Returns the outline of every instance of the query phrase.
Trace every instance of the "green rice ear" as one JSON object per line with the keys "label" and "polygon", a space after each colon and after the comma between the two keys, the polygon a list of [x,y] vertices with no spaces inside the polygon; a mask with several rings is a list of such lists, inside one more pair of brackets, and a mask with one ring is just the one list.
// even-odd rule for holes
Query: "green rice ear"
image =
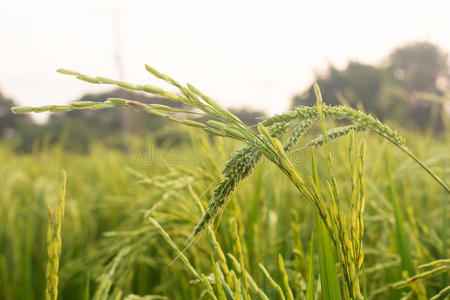
{"label": "green rice ear", "polygon": [[34,107],[25,106],[21,106],[23,107],[12,107],[11,110],[14,114],[25,114],[33,112]]}

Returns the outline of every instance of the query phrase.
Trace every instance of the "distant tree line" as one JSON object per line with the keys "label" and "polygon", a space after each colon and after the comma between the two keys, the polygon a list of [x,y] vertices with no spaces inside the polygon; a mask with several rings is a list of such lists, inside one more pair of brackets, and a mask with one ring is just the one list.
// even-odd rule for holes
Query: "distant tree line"
{"label": "distant tree line", "polygon": [[[319,83],[326,103],[334,105],[343,104],[367,111],[382,120],[391,119],[405,126],[423,129],[431,129],[436,132],[442,131],[444,118],[448,117],[444,111],[444,102],[432,101],[423,95],[433,95],[442,96],[444,90],[449,90],[450,82],[448,55],[431,43],[415,43],[395,49],[381,65],[369,65],[351,61],[343,71],[330,66],[325,74],[317,76],[315,81]],[[127,142],[123,140],[123,109],[112,109],[96,111],[82,110],[53,114],[45,124],[35,124],[28,115],[13,115],[9,109],[16,105],[13,100],[0,93],[0,140],[16,140],[18,150],[29,151],[37,143],[63,143],[67,149],[78,151],[86,151],[91,144],[98,141],[114,147],[120,147]],[[186,134],[166,120],[137,111],[133,112],[125,109],[127,122],[127,136],[142,135],[154,133],[159,143],[167,142],[180,143],[187,139]],[[150,97],[144,94],[117,89],[97,94],[88,94],[76,101],[103,101],[111,97],[133,99],[146,103],[168,104],[168,100],[158,97]],[[231,110],[250,127],[265,117],[263,113],[249,109]],[[308,106],[315,105],[315,98],[312,86],[295,96],[292,101],[292,107],[300,105]],[[170,105],[176,105],[172,101]]]}
{"label": "distant tree line", "polygon": [[16,136],[21,129],[30,125],[32,122],[31,118],[27,115],[13,115],[10,110],[10,108],[16,105],[14,101],[6,96],[0,91],[0,138],[12,138]]}
{"label": "distant tree line", "polygon": [[[351,61],[343,71],[331,66],[326,73],[318,76],[315,80],[320,86],[325,102],[333,105],[344,104],[357,108],[363,109],[382,120],[390,119],[399,122],[405,126],[423,129],[432,129],[439,132],[443,127],[443,118],[447,117],[444,108],[444,103],[430,100],[426,95],[434,95],[441,96],[450,86],[450,79],[448,55],[436,46],[429,43],[422,42],[407,45],[396,49],[379,65],[369,65]],[[308,89],[293,98],[293,107],[300,105],[310,106],[316,102],[312,84]]]}
{"label": "distant tree line", "polygon": [[[125,139],[135,136],[143,136],[147,134],[153,134],[159,144],[165,143],[178,144],[188,140],[185,132],[177,126],[163,118],[146,114],[140,111],[134,111],[124,108],[118,108],[94,111],[88,110],[80,110],[51,114],[46,123],[37,125],[28,115],[14,115],[10,112],[10,108],[16,105],[13,100],[4,96],[0,92],[0,141],[7,139],[17,142],[17,149],[21,151],[29,151],[38,143],[62,143],[66,149],[81,152],[86,152],[91,144],[100,141],[108,146],[120,148],[129,142]],[[110,98],[118,98],[131,99],[146,103],[169,105],[173,107],[181,107],[182,104],[172,102],[163,98],[148,96],[143,93],[136,93],[121,89],[115,89],[108,92],[93,94],[87,94],[75,101],[89,101],[102,102]],[[250,127],[256,124],[264,117],[264,113],[245,108],[231,111]],[[126,126],[123,125],[126,119]]]}

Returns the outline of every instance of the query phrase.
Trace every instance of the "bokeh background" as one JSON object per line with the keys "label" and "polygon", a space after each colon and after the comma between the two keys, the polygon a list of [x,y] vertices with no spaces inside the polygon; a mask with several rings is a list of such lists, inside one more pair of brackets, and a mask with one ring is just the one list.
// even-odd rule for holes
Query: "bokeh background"
{"label": "bokeh background", "polygon": [[[199,202],[206,206],[232,151],[242,146],[242,142],[213,137],[162,118],[130,110],[112,109],[17,115],[11,114],[10,107],[66,104],[76,101],[104,101],[110,97],[133,99],[148,103],[170,104],[164,98],[88,83],[55,72],[58,67],[139,84],[152,84],[176,93],[173,87],[155,79],[144,68],[145,63],[183,83],[189,82],[252,126],[267,117],[315,102],[312,86],[318,81],[326,104],[348,105],[373,115],[406,137],[408,149],[444,181],[449,182],[450,24],[448,1],[323,1],[212,1],[0,0],[0,300],[32,300],[45,298],[47,256],[47,228],[58,200],[62,168],[67,172],[66,210],[62,228],[62,249],[59,277],[59,299],[197,299],[206,295],[203,288],[158,230],[147,218],[151,215],[182,250],[201,214]],[[355,143],[363,139],[367,142],[365,232],[364,241],[367,299],[429,299],[448,286],[448,272],[401,290],[392,289],[393,283],[420,272],[418,266],[448,257],[448,193],[408,156],[374,134],[362,133],[355,136]],[[214,224],[214,233],[227,258],[228,267],[240,273],[228,254],[239,257],[236,239],[241,239],[246,269],[269,299],[280,299],[258,265],[262,264],[281,286],[285,279],[278,265],[279,254],[283,257],[295,299],[303,299],[309,277],[307,261],[319,271],[319,255],[307,255],[312,235],[316,233],[315,212],[277,167],[264,158],[249,177],[237,187],[221,217]],[[321,133],[315,126],[288,155],[305,180],[311,173],[311,152],[316,153],[321,186],[326,188],[328,158],[323,150],[308,148],[307,143]],[[351,167],[348,138],[341,137],[332,142],[333,161],[342,199],[353,199]],[[198,273],[213,279],[208,240],[204,238],[184,253]],[[322,287],[316,272],[316,299],[321,299]],[[343,122],[328,120],[327,128],[339,127]],[[240,232],[232,230],[236,222]]]}
{"label": "bokeh background", "polygon": [[[403,126],[436,132],[442,131],[449,86],[450,19],[446,15],[449,5],[442,1],[380,1],[370,4],[359,1],[334,2],[330,1],[229,1],[222,3],[207,1],[18,1],[5,0],[0,3],[0,31],[2,39],[0,50],[0,139],[16,141],[19,150],[29,150],[34,141],[45,137],[53,142],[60,141],[62,136],[71,136],[71,143],[67,147],[77,150],[86,150],[90,140],[117,140],[124,128],[127,134],[143,134],[161,129],[167,124],[156,118],[128,116],[131,121],[118,117],[118,112],[76,112],[56,115],[42,114],[26,117],[13,116],[8,109],[15,105],[34,105],[63,104],[82,99],[100,101],[112,96],[144,99],[142,95],[134,96],[115,90],[78,81],[54,72],[58,68],[63,67],[89,74],[118,78],[130,82],[160,84],[146,72],[143,65],[147,63],[183,82],[192,83],[249,123],[255,123],[258,117],[286,111],[296,105],[310,105],[314,100],[311,91],[312,83],[318,81],[329,104],[346,104],[363,109],[385,121],[395,120]],[[165,102],[161,99],[149,99],[154,102]]]}

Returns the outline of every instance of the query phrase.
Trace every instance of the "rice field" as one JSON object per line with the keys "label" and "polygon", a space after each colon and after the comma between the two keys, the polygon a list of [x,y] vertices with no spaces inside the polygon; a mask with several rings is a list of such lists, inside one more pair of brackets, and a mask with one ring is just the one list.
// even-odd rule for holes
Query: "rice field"
{"label": "rice field", "polygon": [[[185,86],[146,65],[148,72],[180,89],[178,95],[149,85],[141,86],[66,70],[60,72],[95,84],[109,84],[158,95],[185,105],[186,109],[141,103],[128,99],[110,99],[101,103],[85,101],[64,105],[14,108],[15,113],[85,109],[113,109],[118,106],[140,110],[179,123],[191,137],[189,144],[156,147],[151,135],[144,139],[130,139],[130,154],[94,144],[87,155],[63,152],[64,145],[51,146],[37,145],[31,154],[15,154],[11,145],[0,145],[0,211],[4,226],[0,226],[0,298],[5,299],[273,299],[445,299],[450,291],[447,278],[450,262],[447,255],[447,221],[449,157],[448,131],[442,136],[400,130],[401,134],[362,112],[345,107],[324,105],[316,85],[317,105],[305,107],[262,121],[257,128],[250,128],[210,98],[191,85]],[[210,117],[208,121],[200,122],[185,116],[201,114]]]}

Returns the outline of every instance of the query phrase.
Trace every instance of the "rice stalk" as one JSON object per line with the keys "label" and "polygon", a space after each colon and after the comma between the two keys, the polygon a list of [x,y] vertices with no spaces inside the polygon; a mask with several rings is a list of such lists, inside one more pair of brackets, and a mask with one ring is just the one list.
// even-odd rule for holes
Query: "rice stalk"
{"label": "rice stalk", "polygon": [[233,218],[231,221],[233,236],[237,252],[239,256],[239,260],[240,270],[239,274],[241,282],[242,282],[242,296],[244,300],[250,299],[248,293],[247,294],[248,287],[248,283],[247,274],[245,270],[244,256],[243,253],[240,239],[237,226],[236,220]]}
{"label": "rice stalk", "polygon": [[155,219],[149,216],[148,219],[150,222],[158,231],[166,241],[177,253],[177,257],[179,257],[193,275],[202,282],[211,293],[213,295],[214,295],[214,291],[212,287],[206,277],[200,275],[191,264],[185,255],[181,252],[173,241],[168,234]]}
{"label": "rice stalk", "polygon": [[422,272],[414,276],[408,278],[402,281],[396,283],[391,286],[395,288],[400,289],[406,287],[416,282],[436,276],[449,271],[450,270],[450,266],[448,265],[443,265],[436,267],[424,272]]}
{"label": "rice stalk", "polygon": [[415,272],[414,264],[413,263],[407,236],[405,229],[405,223],[404,218],[397,193],[395,185],[393,179],[389,157],[386,160],[386,165],[387,173],[389,181],[389,196],[391,200],[394,209],[395,223],[399,250],[402,263],[402,268],[408,272],[409,276],[413,275]]}
{"label": "rice stalk", "polygon": [[[249,175],[263,155],[280,169],[296,187],[302,196],[312,204],[323,227],[323,232],[327,232],[335,248],[329,247],[329,254],[336,251],[343,280],[343,293],[345,297],[354,299],[361,298],[358,273],[363,265],[364,257],[362,242],[364,234],[364,224],[363,220],[365,197],[364,161],[365,143],[361,142],[357,152],[354,146],[354,132],[363,131],[369,129],[395,145],[412,158],[436,180],[449,193],[449,188],[445,183],[408,150],[403,137],[373,117],[362,112],[341,106],[329,106],[323,103],[318,85],[314,86],[318,103],[312,107],[300,107],[293,111],[267,119],[258,125],[258,133],[249,128],[236,117],[213,100],[189,84],[185,87],[170,77],[146,65],[146,70],[156,77],[177,87],[181,94],[174,94],[149,85],[137,85],[102,77],[94,77],[67,70],[59,70],[60,72],[90,83],[116,85],[122,88],[150,93],[187,105],[193,110],[183,110],[166,106],[147,104],[132,100],[112,98],[100,103],[88,101],[75,102],[69,105],[50,105],[38,107],[18,107],[11,109],[16,113],[52,111],[67,111],[85,109],[94,110],[119,107],[141,110],[193,128],[197,128],[212,134],[245,142],[247,146],[237,150],[226,164],[214,189],[205,213],[195,227],[189,239],[193,242],[203,231],[208,230],[212,248],[219,259],[219,264],[224,273],[224,289],[232,287],[237,298],[249,299],[248,291],[251,285],[244,267],[243,251],[236,228],[234,236],[238,250],[241,272],[236,273],[226,267],[223,251],[215,245],[214,234],[209,227],[219,213],[226,205],[239,183]],[[325,188],[327,195],[320,190],[317,173],[313,178],[304,179],[295,169],[287,154],[317,119],[323,134],[312,141],[306,146],[324,146],[326,155],[328,178]],[[350,212],[346,214],[336,176],[330,149],[329,141],[343,135],[350,135],[349,152],[351,183]],[[206,277],[202,274],[198,274],[183,254],[176,246],[158,223],[150,217],[150,221],[175,250],[197,279],[203,282],[206,287],[205,295],[209,294],[216,298],[214,290]],[[326,130],[325,119],[346,119],[352,125]],[[206,115],[214,120],[203,122],[179,118],[178,112]],[[101,295],[109,295],[114,277],[105,276],[100,286],[106,291]],[[165,189],[173,185],[168,182],[150,181],[148,183]],[[284,146],[278,138],[281,134],[291,129],[291,133]],[[284,279],[286,296],[291,299],[292,292]],[[122,293],[120,289],[113,289],[112,296],[119,297]],[[119,271],[122,278],[128,272],[124,269]],[[325,235],[318,233],[318,240],[323,240]],[[124,257],[117,256],[117,266]],[[220,280],[220,269],[215,269]]]}
{"label": "rice stalk", "polygon": [[62,243],[61,231],[62,223],[64,217],[65,203],[66,181],[67,176],[64,170],[63,173],[63,182],[61,188],[60,186],[59,199],[55,208],[49,208],[49,221],[47,235],[47,249],[48,259],[46,275],[46,300],[56,300],[58,295],[59,267]]}
{"label": "rice stalk", "polygon": [[450,286],[449,286],[445,287],[445,288],[438,292],[439,293],[435,295],[429,300],[434,300],[445,299],[444,297],[448,296],[450,293]]}
{"label": "rice stalk", "polygon": [[[316,213],[316,223],[317,239],[319,259],[320,276],[323,300],[342,299],[338,279],[336,267],[335,250],[333,247],[334,241],[332,242],[331,236],[333,236],[329,229],[332,228],[330,217],[328,216],[326,208],[324,208]],[[316,162],[314,153],[312,151],[312,159],[313,183],[315,183],[316,193],[320,200],[319,186],[319,182]],[[325,214],[325,219],[331,224],[325,225],[324,218]]]}
{"label": "rice stalk", "polygon": [[315,298],[315,290],[316,292],[315,283],[314,260],[314,234],[312,234],[310,243],[309,256],[309,260],[308,279],[308,283],[305,300],[314,300]]}
{"label": "rice stalk", "polygon": [[[157,107],[152,107],[133,100],[115,99],[119,101],[108,101],[101,103],[86,101],[64,106],[53,105],[37,107],[13,107],[12,111],[18,114],[48,111],[67,111],[79,109],[101,109],[119,106],[140,109],[152,114],[189,126],[200,128],[210,133],[250,142],[255,142],[256,135],[236,117],[223,108],[216,102],[188,83],[186,88],[170,77],[157,71],[146,64],[146,70],[156,77],[165,81],[179,89],[182,95],[177,95],[149,85],[138,85],[101,77],[95,77],[64,69],[57,69],[60,73],[72,76],[84,81],[97,84],[111,84],[125,89],[141,91],[160,96],[175,102],[180,102],[194,108],[198,108],[208,115],[224,122],[225,128],[219,130],[212,128],[206,124],[195,122],[186,122],[168,113]],[[293,111],[272,117],[262,122],[264,126],[271,126],[278,123],[284,124],[294,121],[306,121],[320,118],[319,109],[325,116],[337,119],[346,119],[368,128],[397,146],[423,168],[427,172],[450,194],[450,188],[406,147],[404,138],[384,124],[373,117],[362,112],[343,106],[329,106],[321,104],[320,107],[300,107]]]}
{"label": "rice stalk", "polygon": [[225,292],[224,291],[222,287],[221,280],[221,279],[219,276],[218,270],[216,264],[214,260],[214,257],[211,257],[212,266],[216,285],[218,297],[219,300],[226,300]]}
{"label": "rice stalk", "polygon": [[259,264],[260,269],[261,269],[271,285],[277,291],[279,295],[281,300],[285,300],[286,298],[282,289],[280,285],[277,283],[275,281],[270,274],[265,268],[262,264]]}
{"label": "rice stalk", "polygon": [[[363,125],[350,125],[348,126],[341,127],[337,128],[334,128],[330,130],[326,133],[328,140],[332,140],[337,138],[348,134],[351,132],[359,132],[364,131],[368,128]],[[307,145],[307,146],[312,147],[319,147],[323,145],[325,141],[324,136],[320,136],[310,141]]]}
{"label": "rice stalk", "polygon": [[232,262],[235,270],[239,273],[243,271],[247,272],[246,273],[246,277],[247,277],[250,289],[263,300],[267,300],[269,299],[265,293],[257,284],[253,278],[248,272],[248,271],[243,268],[242,267],[238,260],[230,253],[228,253],[228,256]]}
{"label": "rice stalk", "polygon": [[294,300],[294,297],[291,289],[289,285],[289,279],[287,274],[282,256],[279,253],[278,258],[278,262],[280,271],[282,275],[285,293],[286,293],[287,297],[288,300]]}

